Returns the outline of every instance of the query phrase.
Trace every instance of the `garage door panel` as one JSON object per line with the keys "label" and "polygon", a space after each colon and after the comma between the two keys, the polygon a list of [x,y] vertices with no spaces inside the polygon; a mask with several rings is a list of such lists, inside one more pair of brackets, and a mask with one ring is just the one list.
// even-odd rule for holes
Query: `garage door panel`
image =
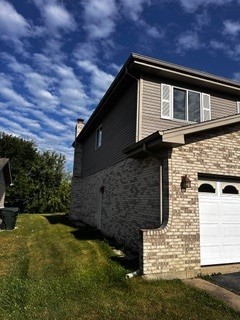
{"label": "garage door panel", "polygon": [[205,245],[207,246],[203,246],[203,249],[205,250],[201,250],[201,263],[204,265],[217,264],[217,261],[219,261],[220,253],[220,249],[218,245]]}
{"label": "garage door panel", "polygon": [[213,216],[213,217],[218,215],[218,203],[215,199],[215,201],[212,200],[202,199],[200,200],[201,204],[200,211],[203,218],[205,216],[209,218],[209,216]]}
{"label": "garage door panel", "polygon": [[227,263],[240,263],[240,195],[226,194],[222,194],[222,181],[216,181],[216,192],[214,195],[210,193],[199,193],[199,215],[200,223],[201,265],[222,264]]}
{"label": "garage door panel", "polygon": [[219,235],[219,225],[215,223],[211,223],[207,224],[208,223],[202,223],[200,228],[200,232],[202,237],[203,242],[207,242],[210,239],[214,238],[218,239]]}
{"label": "garage door panel", "polygon": [[[226,202],[226,200],[222,200],[221,203],[221,211],[222,219],[227,221],[232,220],[240,222],[240,201],[234,203]],[[232,201],[234,201],[233,199]]]}
{"label": "garage door panel", "polygon": [[222,248],[222,257],[223,261],[230,263],[235,262],[239,262],[239,256],[240,248],[240,244],[234,245],[230,245],[230,244],[228,245],[223,245]]}
{"label": "garage door panel", "polygon": [[237,241],[239,241],[240,239],[240,222],[239,224],[229,223],[225,223],[222,227],[221,234],[223,239],[230,239],[228,240],[232,242],[233,240],[233,238]]}

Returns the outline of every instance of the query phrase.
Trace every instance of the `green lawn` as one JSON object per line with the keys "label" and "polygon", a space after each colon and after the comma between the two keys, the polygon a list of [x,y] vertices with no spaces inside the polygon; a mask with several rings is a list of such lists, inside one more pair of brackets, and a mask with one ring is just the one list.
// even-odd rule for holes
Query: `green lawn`
{"label": "green lawn", "polygon": [[85,228],[78,229],[70,225],[64,215],[19,215],[17,223],[18,230],[10,231],[0,231],[0,238],[1,247],[0,256],[0,319],[30,319],[58,319],[75,320],[82,319],[93,320],[97,319],[106,320],[110,319],[119,320],[129,319],[136,320],[173,319],[188,320],[199,319],[203,320],[208,319],[240,319],[240,315],[204,293],[188,287],[179,280],[169,281],[146,281],[140,277],[129,280],[124,279],[128,270],[123,268],[114,255],[111,247],[92,230]]}

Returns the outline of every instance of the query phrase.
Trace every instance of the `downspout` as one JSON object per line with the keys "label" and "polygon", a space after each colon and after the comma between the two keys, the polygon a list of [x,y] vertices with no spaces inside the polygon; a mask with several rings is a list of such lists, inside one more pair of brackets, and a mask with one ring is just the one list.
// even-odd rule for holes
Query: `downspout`
{"label": "downspout", "polygon": [[[163,190],[162,181],[162,172],[163,162],[162,158],[158,155],[147,150],[147,148],[145,142],[143,146],[144,152],[145,152],[154,158],[158,159],[159,161],[159,210],[160,226],[161,226],[163,222],[162,207],[163,209],[162,194]],[[129,72],[128,68],[126,68],[125,73],[127,74],[133,78],[138,82],[138,96],[137,115],[137,128],[136,133],[137,131],[136,138],[137,142],[141,140],[142,136],[141,135],[141,123],[140,125],[141,119],[142,99],[141,95],[142,91],[141,76],[140,79],[137,78]]]}
{"label": "downspout", "polygon": [[[140,141],[142,139],[141,130],[142,110],[142,81],[141,77],[140,79],[137,78],[128,71],[128,68],[126,68],[125,72],[130,76],[136,80],[138,85],[137,106],[137,113],[136,134],[136,142]],[[145,143],[143,147],[145,152],[154,158],[158,159],[159,163],[159,216],[160,224],[160,228],[163,222],[162,209],[163,205],[162,200],[162,189],[163,191],[162,184],[162,170],[163,162],[162,157],[161,159],[159,155],[153,153],[148,150],[147,149],[146,145]],[[141,270],[139,269],[135,271],[130,273],[126,274],[126,279],[130,279],[137,276],[141,274]]]}
{"label": "downspout", "polygon": [[[163,179],[162,181],[163,175],[163,169],[162,171],[163,165],[163,159],[158,155],[147,150],[146,144],[143,145],[144,152],[145,152],[152,157],[158,159],[159,163],[159,217],[160,223],[159,227],[161,227],[163,224],[163,216],[162,212],[163,204],[162,200],[163,184]],[[135,271],[127,274],[125,275],[126,279],[128,279],[128,280],[137,276],[141,274],[141,270],[139,269]]]}
{"label": "downspout", "polygon": [[[139,79],[137,78],[128,71],[128,67],[127,69],[126,67],[125,72],[127,74],[137,81],[137,108],[136,112],[137,116],[136,129],[136,135],[135,139],[137,143],[140,139],[141,141],[141,120],[140,122],[141,116],[141,87],[141,79]],[[135,271],[127,274],[126,274],[125,278],[128,279],[130,279],[137,276],[141,274],[141,270],[139,269]]]}
{"label": "downspout", "polygon": [[143,81],[140,75],[140,78],[135,77],[134,75],[129,72],[128,68],[126,68],[125,72],[131,77],[137,81],[137,104],[136,109],[137,107],[136,114],[136,130],[135,141],[137,142],[141,140],[142,138],[142,95],[143,85]]}

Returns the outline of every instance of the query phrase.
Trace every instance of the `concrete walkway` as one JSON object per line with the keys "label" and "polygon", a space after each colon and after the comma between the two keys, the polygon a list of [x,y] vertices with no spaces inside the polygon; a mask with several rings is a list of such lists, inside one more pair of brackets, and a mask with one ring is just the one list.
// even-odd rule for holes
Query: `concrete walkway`
{"label": "concrete walkway", "polygon": [[194,279],[187,279],[183,280],[184,283],[188,285],[207,292],[208,293],[214,297],[220,300],[221,300],[227,305],[235,310],[240,312],[240,296],[219,286],[207,281],[200,278],[196,278]]}

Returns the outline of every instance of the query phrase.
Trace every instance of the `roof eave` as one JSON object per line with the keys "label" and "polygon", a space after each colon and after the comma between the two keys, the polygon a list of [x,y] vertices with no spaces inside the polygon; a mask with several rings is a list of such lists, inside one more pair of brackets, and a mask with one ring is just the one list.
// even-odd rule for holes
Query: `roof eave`
{"label": "roof eave", "polygon": [[186,137],[195,134],[213,129],[235,124],[240,122],[240,114],[230,116],[209,121],[190,125],[178,128],[173,129],[169,129],[162,132],[158,131],[134,144],[124,149],[123,152],[129,158],[138,158],[146,156],[150,152],[154,153],[158,155],[161,150],[165,150],[167,148],[174,148],[178,146],[184,145]]}

